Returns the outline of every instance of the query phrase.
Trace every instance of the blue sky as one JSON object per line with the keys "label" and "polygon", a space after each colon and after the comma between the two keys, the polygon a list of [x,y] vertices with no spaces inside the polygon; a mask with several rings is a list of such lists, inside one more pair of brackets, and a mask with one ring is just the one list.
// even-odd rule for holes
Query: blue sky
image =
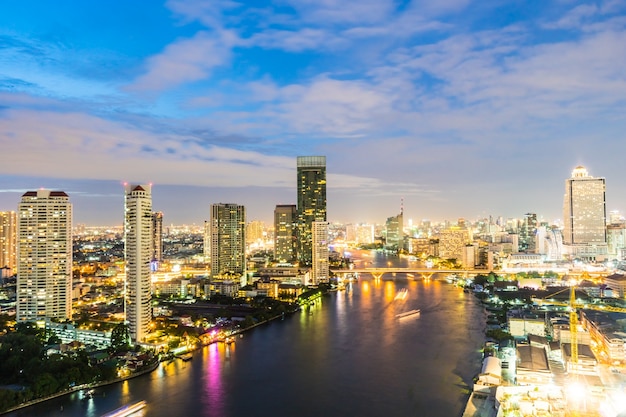
{"label": "blue sky", "polygon": [[42,2],[15,0],[1,3],[0,28],[0,210],[15,210],[22,192],[41,187],[65,190],[74,202],[74,222],[102,226],[122,223],[123,182],[153,182],[153,208],[165,212],[165,223],[200,223],[208,217],[210,203],[224,202],[245,204],[249,219],[271,220],[275,204],[296,204],[296,155],[326,155],[328,171],[328,213],[330,221],[379,223],[398,212],[403,198],[406,218],[435,220],[491,216],[520,217],[531,211],[551,222],[561,216],[564,182],[576,165],[585,165],[592,176],[607,178],[607,210],[626,211],[626,190],[623,165],[626,142],[626,1],[570,1],[387,0],[173,1]]}

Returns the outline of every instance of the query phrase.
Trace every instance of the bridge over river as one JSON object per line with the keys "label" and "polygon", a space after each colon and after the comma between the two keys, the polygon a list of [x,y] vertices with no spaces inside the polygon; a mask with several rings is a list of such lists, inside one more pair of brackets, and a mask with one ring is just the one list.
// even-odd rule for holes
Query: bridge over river
{"label": "bridge over river", "polygon": [[[360,274],[364,273],[369,274],[375,279],[380,279],[386,274],[396,274],[401,273],[409,275],[416,275],[420,276],[424,279],[430,279],[436,274],[448,275],[453,274],[467,278],[481,274],[486,275],[493,272],[500,276],[510,277],[523,272],[527,273],[532,272],[545,272],[532,267],[520,269],[498,270],[482,268],[478,269],[473,268],[459,269],[445,269],[410,267],[371,267],[369,268],[364,268],[342,269],[332,270],[332,272],[339,276],[345,277],[349,275]],[[600,278],[608,274],[604,271],[569,271],[565,272],[561,271],[555,271],[560,276],[566,275],[578,278]]]}

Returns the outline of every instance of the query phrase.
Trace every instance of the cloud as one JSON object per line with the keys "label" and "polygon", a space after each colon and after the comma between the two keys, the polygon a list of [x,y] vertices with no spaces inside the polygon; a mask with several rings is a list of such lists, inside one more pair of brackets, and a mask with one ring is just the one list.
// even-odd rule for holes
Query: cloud
{"label": "cloud", "polygon": [[192,38],[179,40],[168,45],[162,53],[149,58],[146,64],[147,72],[125,88],[130,91],[162,91],[186,83],[202,80],[208,77],[213,69],[229,62],[231,55],[231,46],[236,43],[236,36],[227,30],[216,33],[201,31]]}

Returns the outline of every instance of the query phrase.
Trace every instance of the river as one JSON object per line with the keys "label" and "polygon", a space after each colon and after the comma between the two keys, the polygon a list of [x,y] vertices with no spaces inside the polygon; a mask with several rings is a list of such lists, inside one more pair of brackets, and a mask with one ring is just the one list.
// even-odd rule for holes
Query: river
{"label": "river", "polygon": [[[347,287],[324,298],[311,308],[249,331],[230,345],[214,344],[195,352],[192,361],[163,363],[152,373],[120,383],[96,389],[93,399],[83,399],[81,393],[75,393],[7,414],[12,417],[86,416],[98,417],[124,404],[146,399],[148,405],[138,415],[153,417],[197,416],[208,417],[356,416],[365,417],[396,416],[455,417],[462,414],[473,378],[480,369],[481,360],[480,349],[484,341],[485,313],[474,297],[442,280],[429,280],[399,274],[385,276],[379,281],[365,275]],[[372,253],[372,265],[402,265],[403,260]],[[395,318],[397,313],[420,308],[421,313],[406,319]],[[395,297],[402,288],[408,289],[405,299]]]}

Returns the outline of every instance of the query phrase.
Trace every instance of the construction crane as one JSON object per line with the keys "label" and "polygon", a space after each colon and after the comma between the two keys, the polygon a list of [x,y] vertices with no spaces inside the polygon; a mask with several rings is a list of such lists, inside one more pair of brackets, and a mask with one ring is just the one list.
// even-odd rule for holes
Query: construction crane
{"label": "construction crane", "polygon": [[[554,305],[568,307],[569,309],[569,327],[571,340],[570,344],[571,348],[571,353],[570,360],[573,370],[578,370],[578,336],[577,332],[578,320],[578,309],[589,309],[608,312],[615,312],[626,313],[626,308],[615,307],[606,305],[586,304],[581,304],[576,301],[575,288],[573,284],[570,288],[569,302],[552,301],[533,297],[532,300],[540,305]],[[547,297],[551,297],[564,291],[567,289],[563,289]]]}

